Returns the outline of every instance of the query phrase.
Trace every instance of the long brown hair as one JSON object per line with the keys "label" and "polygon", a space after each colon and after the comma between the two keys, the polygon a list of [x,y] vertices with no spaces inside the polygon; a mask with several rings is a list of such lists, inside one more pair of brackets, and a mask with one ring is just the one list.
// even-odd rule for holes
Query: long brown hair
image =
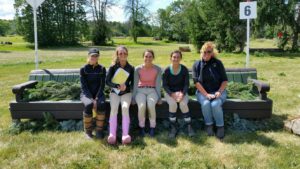
{"label": "long brown hair", "polygon": [[118,54],[119,54],[119,50],[125,50],[128,56],[128,49],[124,46],[118,46],[115,51],[115,54],[113,56],[112,65],[116,65],[115,64],[119,63],[119,59]]}

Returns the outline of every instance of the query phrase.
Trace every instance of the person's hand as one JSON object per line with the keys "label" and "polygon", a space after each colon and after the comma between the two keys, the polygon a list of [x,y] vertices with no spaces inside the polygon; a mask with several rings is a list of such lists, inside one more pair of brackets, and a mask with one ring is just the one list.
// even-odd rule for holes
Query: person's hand
{"label": "person's hand", "polygon": [[119,88],[117,88],[121,91],[125,91],[126,89],[126,85],[124,84],[120,84]]}
{"label": "person's hand", "polygon": [[170,96],[175,100],[177,100],[176,92],[173,92],[173,94],[172,92]]}
{"label": "person's hand", "polygon": [[177,99],[176,100],[177,102],[181,102],[184,96],[184,94],[180,91],[178,92],[176,92]]}
{"label": "person's hand", "polygon": [[213,94],[207,94],[206,97],[208,100],[211,100],[216,98],[217,97]]}
{"label": "person's hand", "polygon": [[171,96],[176,102],[180,102],[183,98],[184,94],[181,92],[175,92],[171,94]]}
{"label": "person's hand", "polygon": [[221,96],[221,92],[217,91],[216,93],[215,91],[215,98],[219,98]]}

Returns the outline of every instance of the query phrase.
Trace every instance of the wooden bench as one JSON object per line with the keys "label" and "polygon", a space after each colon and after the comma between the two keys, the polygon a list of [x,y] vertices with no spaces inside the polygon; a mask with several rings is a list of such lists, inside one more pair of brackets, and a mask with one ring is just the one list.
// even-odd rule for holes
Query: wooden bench
{"label": "wooden bench", "polygon": [[[10,102],[9,108],[11,113],[12,120],[29,119],[39,119],[43,118],[43,112],[47,112],[52,113],[55,118],[59,120],[76,119],[82,119],[83,105],[80,101],[73,101],[69,100],[63,101],[46,101],[22,102],[22,97],[23,93],[26,88],[34,88],[37,83],[41,81],[74,82],[79,80],[79,69],[47,69],[43,70],[34,70],[30,72],[29,81],[15,86],[13,87],[12,91],[15,95],[16,100]],[[267,118],[271,117],[272,111],[272,100],[268,99],[267,94],[271,87],[268,84],[258,81],[256,69],[250,68],[246,69],[242,68],[240,69],[226,69],[226,71],[229,81],[232,81],[246,83],[251,80],[258,88],[260,99],[256,100],[244,101],[237,99],[227,99],[223,106],[224,113],[236,113],[242,118],[255,118],[253,119]],[[200,104],[196,100],[191,98],[189,104],[190,111],[193,117],[197,118],[202,116]],[[163,98],[163,104],[156,107],[157,113],[157,118],[168,118],[168,105]],[[133,104],[130,108],[131,116],[137,116],[137,106]],[[190,94],[193,94],[195,90],[191,78]],[[107,115],[109,115],[110,107],[108,97],[106,102],[107,106]],[[177,112],[180,117],[181,113]]]}

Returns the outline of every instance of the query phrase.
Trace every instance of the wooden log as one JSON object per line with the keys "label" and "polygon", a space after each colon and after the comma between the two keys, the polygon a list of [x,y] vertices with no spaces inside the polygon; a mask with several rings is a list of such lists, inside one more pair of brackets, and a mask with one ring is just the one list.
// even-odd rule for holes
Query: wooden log
{"label": "wooden log", "polygon": [[[48,101],[50,102],[18,102],[12,101],[10,104],[10,110],[12,119],[39,119],[43,118],[43,112],[48,112],[53,114],[56,119],[82,119],[82,113],[84,108],[83,104],[79,101],[74,102]],[[271,117],[272,111],[272,100],[243,101],[229,99],[223,104],[224,113],[234,113],[238,114],[242,118],[255,118],[253,119],[267,118]],[[190,100],[189,104],[190,112],[194,118],[202,117],[201,108],[200,104],[194,100]],[[157,118],[168,118],[168,103],[164,100],[162,105],[156,105],[157,114]],[[137,105],[130,105],[130,112],[137,114]],[[106,103],[106,114],[109,115],[110,109],[110,105],[108,100]],[[183,114],[178,109],[177,113],[180,118]],[[121,108],[118,109],[121,111]]]}

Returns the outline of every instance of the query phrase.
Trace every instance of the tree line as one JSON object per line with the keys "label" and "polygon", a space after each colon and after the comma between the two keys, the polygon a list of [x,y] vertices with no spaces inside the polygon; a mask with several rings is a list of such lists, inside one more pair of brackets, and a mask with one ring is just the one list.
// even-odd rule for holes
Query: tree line
{"label": "tree line", "polygon": [[16,24],[15,24],[14,20],[8,20],[0,19],[0,36],[3,36],[16,34]]}
{"label": "tree line", "polygon": [[[125,5],[123,7],[129,16],[129,20],[123,23],[117,22],[107,22],[107,10],[117,4],[117,0],[47,0],[37,9],[37,14],[38,32],[39,36],[38,41],[39,45],[44,46],[75,45],[82,41],[91,40],[96,45],[105,45],[114,36],[128,36],[132,35],[134,41],[137,42],[137,36],[152,36],[152,26],[145,20],[149,16],[145,13],[147,10],[145,0],[127,0]],[[26,41],[30,42],[34,42],[33,21],[33,15],[31,6],[24,0],[15,0],[16,17],[17,33],[23,36]]]}
{"label": "tree line", "polygon": [[[134,42],[137,42],[139,36],[151,36],[157,39],[165,39],[169,41],[175,41],[191,43],[198,49],[206,40],[214,41],[217,45],[219,50],[224,51],[231,51],[242,52],[245,46],[246,34],[246,21],[239,19],[239,0],[178,0],[173,2],[165,9],[158,9],[154,16],[148,8],[151,1],[143,0],[127,0],[122,7],[129,19],[124,23],[107,21],[107,11],[113,6],[118,5],[119,1],[115,0],[46,0],[38,9],[37,17],[38,21],[39,44],[43,46],[60,45],[71,45],[78,44],[79,41],[91,40],[96,45],[105,45],[110,41],[112,36],[131,36]],[[251,27],[252,37],[257,38],[277,38],[278,48],[285,48],[290,41],[291,50],[298,50],[298,46],[300,26],[300,5],[298,0],[289,0],[287,4],[280,0],[258,0],[258,18],[251,21]],[[23,0],[15,0],[16,20],[17,33],[21,34],[28,42],[33,42],[33,16],[31,7]]]}
{"label": "tree line", "polygon": [[[219,49],[225,51],[233,51],[242,52],[245,46],[246,36],[246,20],[239,20],[239,0],[177,0],[170,5],[165,9],[159,9],[157,13],[158,15],[158,26],[156,29],[156,34],[160,39],[164,38],[168,39],[193,43],[198,49],[205,41],[210,40],[215,41]],[[276,38],[278,47],[283,49],[287,45],[288,41],[292,41],[291,50],[298,50],[298,46],[300,26],[300,2],[297,0],[289,0],[287,5],[281,0],[257,0],[258,13],[257,14],[258,18],[251,21],[251,27],[252,37],[257,38]]]}

